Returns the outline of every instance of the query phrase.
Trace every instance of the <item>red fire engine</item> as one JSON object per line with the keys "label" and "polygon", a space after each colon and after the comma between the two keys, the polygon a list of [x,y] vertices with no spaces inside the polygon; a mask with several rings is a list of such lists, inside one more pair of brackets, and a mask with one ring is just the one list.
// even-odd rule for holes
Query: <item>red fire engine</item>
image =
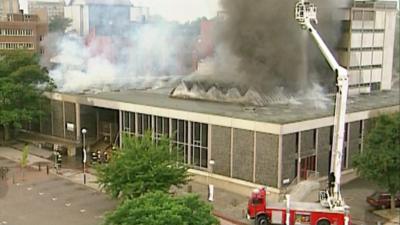
{"label": "red fire engine", "polygon": [[314,4],[304,0],[300,0],[296,5],[295,12],[295,18],[302,28],[310,33],[329,65],[336,74],[337,78],[337,87],[334,124],[334,128],[331,161],[328,187],[325,191],[321,191],[319,195],[319,203],[299,202],[291,202],[288,194],[285,202],[271,203],[266,201],[266,190],[262,188],[254,191],[251,196],[248,204],[247,217],[254,220],[256,225],[278,224],[285,225],[350,225],[349,207],[345,203],[340,194],[340,184],[342,155],[345,125],[345,118],[348,89],[348,73],[346,69],[340,66],[329,49],[311,23],[313,22],[317,23],[317,9]]}

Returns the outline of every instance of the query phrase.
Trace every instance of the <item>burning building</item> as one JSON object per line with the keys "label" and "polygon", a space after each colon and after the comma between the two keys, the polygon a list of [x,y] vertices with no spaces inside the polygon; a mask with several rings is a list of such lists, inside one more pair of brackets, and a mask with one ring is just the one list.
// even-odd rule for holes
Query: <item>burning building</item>
{"label": "burning building", "polygon": [[[256,184],[267,185],[271,191],[276,191],[283,186],[283,181],[303,180],[313,175],[327,176],[329,169],[330,153],[332,137],[334,103],[333,96],[321,92],[321,86],[303,83],[321,77],[321,83],[327,78],[333,82],[335,77],[326,68],[322,57],[308,49],[304,55],[303,48],[309,49],[308,41],[299,30],[300,46],[278,46],[263,49],[261,43],[270,37],[262,32],[254,36],[260,39],[253,40],[244,31],[248,28],[238,25],[243,37],[224,37],[229,46],[221,50],[216,49],[216,54],[227,56],[225,64],[217,64],[215,71],[220,71],[219,77],[200,74],[175,80],[170,76],[165,79],[152,80],[152,87],[158,81],[168,83],[167,88],[150,88],[146,90],[123,90],[94,93],[73,93],[69,92],[49,93],[48,96],[52,111],[37,122],[25,126],[27,131],[58,138],[68,143],[71,155],[75,154],[80,145],[81,137],[81,128],[86,127],[92,150],[100,140],[106,140],[108,148],[115,144],[121,144],[122,133],[140,136],[150,129],[155,140],[165,134],[169,136],[175,146],[183,148],[182,157],[199,180],[212,171],[215,184],[222,187],[224,183],[235,184],[245,187],[252,187]],[[387,75],[390,62],[386,60],[393,52],[389,47],[393,48],[393,38],[378,39],[382,34],[394,36],[392,23],[396,14],[396,5],[391,2],[376,2],[372,3],[356,3],[351,10],[342,10],[343,16],[348,15],[346,22],[338,24],[346,31],[344,37],[332,39],[333,46],[342,46],[338,55],[348,58],[341,63],[350,70],[350,80],[357,90],[370,85],[369,94],[349,95],[343,160],[343,169],[348,170],[352,169],[353,157],[363,150],[364,139],[371,128],[371,119],[381,113],[399,112],[399,89],[392,89],[384,83],[390,82],[391,75]],[[384,59],[376,61],[363,60],[369,54],[380,55]],[[365,39],[359,39],[360,35],[365,38],[375,37],[375,47],[368,46]],[[368,76],[353,74],[352,69],[371,75],[374,79],[367,80]],[[256,34],[264,25],[265,21],[260,21],[255,28]],[[175,93],[183,93],[180,98],[170,97],[171,89]],[[274,8],[276,18],[281,18],[280,13],[285,13]],[[232,61],[224,51],[228,51],[236,56]],[[278,36],[290,42],[294,36]],[[291,22],[279,27],[290,30]],[[292,10],[284,16],[293,19]],[[385,21],[383,28],[379,22],[383,17]],[[381,76],[374,76],[378,68]],[[331,21],[320,21],[320,26]],[[360,31],[359,23],[365,23]],[[210,160],[215,162],[214,166],[209,165]],[[252,44],[261,47],[253,49]],[[244,42],[236,38],[250,40]],[[299,75],[291,73],[294,69]],[[328,82],[328,87],[335,84]],[[367,29],[372,23],[374,27]],[[238,70],[228,70],[234,67]],[[203,101],[211,99],[215,101]]]}

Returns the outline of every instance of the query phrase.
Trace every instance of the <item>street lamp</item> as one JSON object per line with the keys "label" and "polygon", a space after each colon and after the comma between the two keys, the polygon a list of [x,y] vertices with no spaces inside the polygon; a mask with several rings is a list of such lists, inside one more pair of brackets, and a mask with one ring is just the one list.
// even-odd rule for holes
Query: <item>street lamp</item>
{"label": "street lamp", "polygon": [[87,131],[84,127],[81,131],[83,136],[83,149],[82,147],[83,153],[83,174],[84,184],[86,184],[86,161],[87,157],[86,148],[86,143],[85,136],[87,132]]}
{"label": "street lamp", "polygon": [[[212,202],[214,199],[214,185],[210,184],[210,182],[206,182],[208,183],[208,201]],[[214,159],[209,161],[210,173],[209,172],[211,178],[213,171],[213,166],[215,163]],[[207,177],[208,179],[208,176]]]}

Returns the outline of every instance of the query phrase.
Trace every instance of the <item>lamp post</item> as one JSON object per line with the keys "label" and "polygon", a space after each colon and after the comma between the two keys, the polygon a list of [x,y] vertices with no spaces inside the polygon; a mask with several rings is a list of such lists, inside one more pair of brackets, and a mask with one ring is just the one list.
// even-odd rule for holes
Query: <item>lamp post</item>
{"label": "lamp post", "polygon": [[83,136],[83,149],[82,147],[83,153],[83,181],[85,185],[86,183],[86,161],[87,157],[86,148],[86,143],[85,136],[87,132],[87,131],[84,127],[81,131]]}
{"label": "lamp post", "polygon": [[[208,201],[212,202],[213,200],[214,202],[214,185],[210,184],[209,180],[208,182],[208,177],[207,175],[208,191]],[[209,163],[210,169],[209,176],[212,177],[213,170],[213,166],[215,163],[215,161],[214,160],[210,160]]]}

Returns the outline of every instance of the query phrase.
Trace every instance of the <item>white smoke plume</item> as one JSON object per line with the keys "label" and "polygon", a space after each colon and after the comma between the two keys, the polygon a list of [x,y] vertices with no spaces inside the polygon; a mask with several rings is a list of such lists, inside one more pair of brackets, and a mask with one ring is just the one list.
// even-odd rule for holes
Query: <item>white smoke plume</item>
{"label": "white smoke plume", "polygon": [[[120,89],[136,89],[160,87],[173,83],[183,75],[191,72],[192,66],[191,61],[192,46],[194,42],[193,35],[176,35],[183,31],[180,25],[176,23],[159,22],[146,24],[137,27],[136,31],[128,33],[125,37],[117,36],[106,37],[102,36],[97,37],[91,40],[90,36],[86,39],[75,34],[57,35],[49,35],[49,39],[53,38],[45,43],[45,47],[54,48],[45,50],[52,52],[54,56],[50,60],[54,65],[49,72],[50,76],[54,79],[56,85],[59,91],[64,92],[76,92],[89,91],[93,92],[106,91]],[[57,45],[52,44],[56,41]]]}

